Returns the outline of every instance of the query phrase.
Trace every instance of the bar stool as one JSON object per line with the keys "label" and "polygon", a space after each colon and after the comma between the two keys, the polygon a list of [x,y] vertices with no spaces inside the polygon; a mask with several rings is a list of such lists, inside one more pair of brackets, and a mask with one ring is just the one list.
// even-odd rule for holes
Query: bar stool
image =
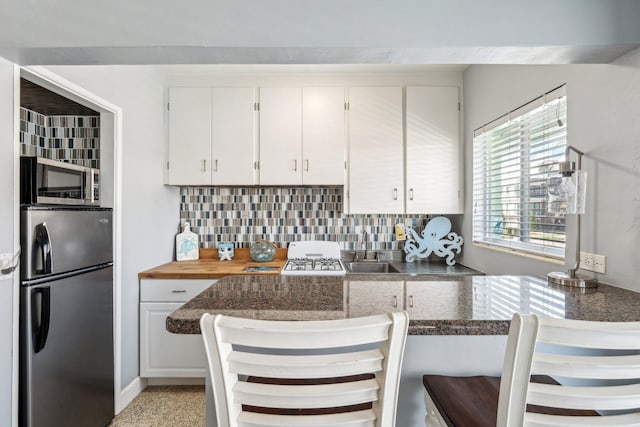
{"label": "bar stool", "polygon": [[220,315],[214,316],[206,314],[201,318],[201,326],[213,387],[218,427],[272,426],[350,426],[390,427],[395,425],[399,380],[408,325],[408,316],[406,311],[365,317],[322,321],[273,321],[238,318]]}
{"label": "bar stool", "polygon": [[[462,377],[427,375],[423,377],[427,415],[425,419],[427,427],[465,427],[580,426],[591,425],[620,427],[640,424],[640,322],[597,322],[561,319],[515,314],[511,323],[501,378],[484,376]],[[564,386],[557,382],[554,378],[563,378]]]}

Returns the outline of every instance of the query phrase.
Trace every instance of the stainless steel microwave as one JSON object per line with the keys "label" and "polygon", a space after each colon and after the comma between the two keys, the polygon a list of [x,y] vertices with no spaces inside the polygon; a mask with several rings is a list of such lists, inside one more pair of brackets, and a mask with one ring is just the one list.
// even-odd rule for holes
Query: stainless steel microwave
{"label": "stainless steel microwave", "polygon": [[21,194],[20,201],[22,205],[38,205],[42,204],[91,206],[100,204],[99,195],[99,170],[95,169],[40,157],[20,157],[20,176]]}

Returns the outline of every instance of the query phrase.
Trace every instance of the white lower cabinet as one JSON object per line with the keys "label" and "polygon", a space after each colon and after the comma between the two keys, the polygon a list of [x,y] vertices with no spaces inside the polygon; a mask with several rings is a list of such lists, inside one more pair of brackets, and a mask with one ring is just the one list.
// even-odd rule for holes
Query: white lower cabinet
{"label": "white lower cabinet", "polygon": [[[463,307],[467,302],[463,299],[464,291],[464,281],[459,281],[453,282],[449,281],[445,282],[437,281],[406,281],[405,290],[405,309],[408,313],[410,318],[417,319],[431,319],[436,318],[444,320],[454,319],[458,319],[468,311],[468,307]],[[437,294],[437,298],[432,297]]]}
{"label": "white lower cabinet", "polygon": [[213,284],[217,280],[209,279],[141,279],[140,284],[140,376],[149,378],[158,377],[200,377],[205,378],[206,359],[201,335],[174,334],[166,330],[166,320],[168,316],[186,302]]}
{"label": "white lower cabinet", "polygon": [[388,312],[403,310],[404,294],[404,281],[349,281],[348,287],[349,291],[348,301],[349,317],[356,317],[372,315]]}
{"label": "white lower cabinet", "polygon": [[[464,281],[451,282],[431,281],[349,281],[348,286],[349,292],[348,297],[349,317],[365,316],[389,312],[406,310],[409,315],[410,319],[459,319],[461,314],[468,312],[469,301],[464,301]],[[432,297],[437,294],[437,298]]]}

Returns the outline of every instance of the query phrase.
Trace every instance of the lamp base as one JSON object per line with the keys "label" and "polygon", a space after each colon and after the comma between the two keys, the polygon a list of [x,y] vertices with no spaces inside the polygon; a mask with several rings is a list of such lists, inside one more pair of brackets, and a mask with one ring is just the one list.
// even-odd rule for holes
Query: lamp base
{"label": "lamp base", "polygon": [[556,285],[571,287],[586,288],[595,288],[598,286],[598,282],[596,278],[592,277],[587,277],[575,274],[575,277],[570,277],[569,273],[563,272],[552,272],[547,275],[548,283]]}

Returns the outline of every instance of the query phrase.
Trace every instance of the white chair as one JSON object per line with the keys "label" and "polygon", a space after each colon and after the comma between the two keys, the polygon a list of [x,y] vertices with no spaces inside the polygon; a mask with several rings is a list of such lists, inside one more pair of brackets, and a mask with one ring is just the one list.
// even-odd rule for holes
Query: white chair
{"label": "white chair", "polygon": [[200,321],[212,384],[218,427],[253,426],[366,426],[387,427],[395,425],[399,379],[409,319],[405,311],[358,318],[322,321],[266,321],[205,314]]}
{"label": "white chair", "polygon": [[[573,426],[640,426],[640,322],[597,322],[561,319],[515,314],[511,322],[501,379],[496,377],[454,377],[431,375],[424,376],[427,411],[426,423],[428,427],[441,426],[475,427],[480,426],[514,427]],[[482,396],[484,406],[473,406],[472,396]]]}

